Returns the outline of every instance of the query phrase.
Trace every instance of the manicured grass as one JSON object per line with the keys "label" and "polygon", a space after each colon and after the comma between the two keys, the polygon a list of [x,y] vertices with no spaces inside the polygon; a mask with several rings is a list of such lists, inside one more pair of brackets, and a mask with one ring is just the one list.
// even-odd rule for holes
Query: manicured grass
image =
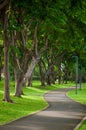
{"label": "manicured grass", "polygon": [[14,89],[14,84],[12,81],[10,86],[11,92],[11,98],[14,102],[15,103],[10,103],[4,102],[2,101],[3,97],[3,81],[1,81],[0,84],[0,125],[4,124],[17,119],[31,114],[39,111],[43,109],[48,106],[48,103],[44,100],[43,95],[48,92],[52,90],[58,89],[59,88],[72,86],[72,84],[58,85],[58,84],[50,86],[42,87],[40,86],[40,82],[38,81],[34,81],[33,83],[33,87],[24,87],[24,94],[26,94],[21,97],[23,98],[13,97],[15,88]]}
{"label": "manicured grass", "polygon": [[86,130],[86,119],[82,124],[78,130]]}
{"label": "manicured grass", "polygon": [[[86,105],[86,83],[85,83],[83,84],[82,85],[82,89],[80,89],[82,90],[78,89],[78,93],[76,94],[75,95],[75,90],[71,90],[73,91],[68,92],[68,96],[74,100],[80,102],[82,104]],[[78,130],[86,130],[86,119],[82,124]]]}

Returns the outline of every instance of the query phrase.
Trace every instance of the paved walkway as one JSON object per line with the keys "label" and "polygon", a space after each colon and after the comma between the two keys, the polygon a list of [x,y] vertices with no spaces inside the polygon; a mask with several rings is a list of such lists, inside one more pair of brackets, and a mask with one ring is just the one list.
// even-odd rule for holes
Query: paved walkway
{"label": "paved walkway", "polygon": [[29,116],[23,118],[8,124],[3,126],[0,126],[0,130],[73,130],[75,127],[82,119],[85,116],[86,112],[86,108],[85,106],[75,102],[70,99],[66,96],[66,92],[70,89],[59,89],[61,90],[53,91],[45,95],[45,99],[48,101],[49,105],[49,107],[45,110]]}

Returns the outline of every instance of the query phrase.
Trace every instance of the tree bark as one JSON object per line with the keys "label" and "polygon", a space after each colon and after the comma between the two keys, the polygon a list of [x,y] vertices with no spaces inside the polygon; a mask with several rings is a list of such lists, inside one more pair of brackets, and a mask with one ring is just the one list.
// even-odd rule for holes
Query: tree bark
{"label": "tree bark", "polygon": [[65,70],[65,77],[64,75],[65,79],[64,77],[65,80],[66,85],[68,81],[68,72],[69,71]]}
{"label": "tree bark", "polygon": [[51,78],[49,74],[47,77],[47,85],[51,86]]}
{"label": "tree bark", "polygon": [[52,59],[47,59],[48,63],[47,76],[47,85],[51,85],[51,66],[52,66],[50,62],[51,60]]}
{"label": "tree bark", "polygon": [[0,49],[0,80],[1,82],[1,77],[2,65],[1,54],[1,46]]}
{"label": "tree bark", "polygon": [[5,78],[4,87],[4,94],[3,101],[12,102],[12,100],[10,98],[10,92],[9,79],[9,46],[8,48],[6,40],[5,38],[5,42],[4,45],[5,43],[4,48],[4,74]]}
{"label": "tree bark", "polygon": [[54,84],[55,84],[55,76],[54,65],[52,65],[51,70],[51,83]]}
{"label": "tree bark", "polygon": [[38,65],[39,65],[39,69],[41,80],[41,86],[45,86],[46,79],[45,72],[43,70],[43,66],[41,60]]}
{"label": "tree bark", "polygon": [[30,77],[28,79],[28,87],[32,87],[32,82],[33,72]]}
{"label": "tree bark", "polygon": [[[38,43],[37,34],[38,24],[35,26],[33,40],[33,44],[30,50],[31,50],[31,59],[29,67],[30,68],[26,68],[25,58],[26,59],[28,59],[28,56],[27,58],[25,57],[23,61],[25,61],[22,63],[24,63],[21,68],[21,69],[24,73],[22,74],[24,74],[21,80],[18,80],[18,82],[16,88],[15,96],[20,96],[22,91],[21,91],[24,84],[26,84],[26,83],[31,76],[36,65],[39,61],[42,55],[46,49],[46,46],[48,41],[48,37],[45,38],[45,45],[40,51],[39,53],[38,50]],[[26,70],[27,70],[27,72],[23,71]],[[30,52],[29,50],[28,54]],[[26,66],[28,67],[28,65]]]}
{"label": "tree bark", "polygon": [[[18,96],[20,97],[23,93],[24,94],[22,90],[21,83],[22,79],[23,80],[25,72],[26,73],[28,66],[29,52],[30,51],[27,52],[26,48],[25,50],[25,45],[24,44],[26,43],[22,43],[21,47],[19,49],[23,51],[22,58],[22,60],[19,58],[17,53],[15,53],[14,49],[10,50],[12,51],[13,61],[14,68],[15,80],[15,94],[13,95]],[[23,42],[22,38],[23,40],[24,38],[22,34],[21,38],[17,36],[20,35],[22,31],[18,33],[16,32],[11,32],[12,43],[13,47],[17,48],[16,40],[17,42],[17,40],[21,40]]]}
{"label": "tree bark", "polygon": [[10,93],[9,80],[9,46],[10,44],[8,38],[8,34],[7,30],[8,24],[8,14],[6,12],[8,8],[9,7],[6,7],[3,12],[4,12],[3,15],[2,23],[4,34],[4,74],[5,78],[4,87],[4,95],[3,100],[8,102],[12,102],[12,100],[10,98]]}
{"label": "tree bark", "polygon": [[35,58],[33,55],[32,60],[28,69],[26,73],[22,82],[23,83],[27,83],[25,82],[29,79],[27,78],[30,78],[35,67],[39,60],[39,58]]}
{"label": "tree bark", "polygon": [[[9,89],[9,48],[5,45],[5,47],[4,47],[4,76],[5,76],[5,82],[4,82],[4,99],[3,100],[8,102],[10,102],[10,89]],[[5,43],[6,44],[6,43]]]}
{"label": "tree bark", "polygon": [[20,96],[24,94],[22,90],[21,81],[23,80],[24,74],[22,70],[22,72],[17,69],[15,71],[15,96],[20,97],[22,97]]}
{"label": "tree bark", "polygon": [[[25,75],[24,76],[20,75],[22,77],[19,77],[17,85],[15,91],[15,96],[19,96],[20,97],[22,93],[22,88],[24,83],[25,84],[28,80],[28,78],[30,78],[36,65],[38,61],[35,57],[33,57],[29,67]],[[20,80],[20,78],[21,78],[21,79]]]}
{"label": "tree bark", "polygon": [[15,91],[15,96],[20,97],[22,96],[20,95],[24,95],[23,91],[22,90],[22,86],[23,88],[21,81],[20,80],[20,76],[16,84]]}
{"label": "tree bark", "polygon": [[58,63],[58,83],[61,84],[61,63]]}

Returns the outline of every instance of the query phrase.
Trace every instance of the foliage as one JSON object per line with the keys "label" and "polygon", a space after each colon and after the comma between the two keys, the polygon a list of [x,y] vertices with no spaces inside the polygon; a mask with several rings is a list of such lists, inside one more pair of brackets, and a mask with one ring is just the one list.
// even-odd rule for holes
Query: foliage
{"label": "foliage", "polygon": [[[82,62],[83,69],[85,75],[86,62],[85,64],[86,56],[85,58],[86,52],[86,16],[85,18],[86,12],[86,1],[84,0],[75,0],[61,0],[54,0],[56,1],[50,0],[51,1],[47,0],[46,1],[42,0],[31,0],[33,1],[27,0],[22,0],[22,2],[19,0],[11,0],[10,3],[9,9],[7,10],[8,18],[7,34],[8,38],[11,43],[10,48],[10,59],[10,70],[15,71],[12,69],[16,67],[17,73],[18,71],[20,75],[25,75],[25,73],[29,67],[31,60],[31,59],[34,55],[36,57],[45,47],[46,40],[46,36],[48,40],[47,46],[47,49],[44,50],[42,57],[46,63],[46,66],[48,66],[48,60],[52,59],[52,63],[56,71],[58,71],[62,69],[60,65],[57,68],[57,63],[58,65],[61,61],[61,65],[63,64],[65,67],[65,72],[73,74],[74,70],[74,65],[75,63],[71,57],[76,54],[79,58],[79,61]],[[2,36],[3,30],[1,29],[0,37],[0,41],[3,41]],[[37,31],[35,37],[36,37],[34,40],[35,29],[37,26]],[[3,16],[3,12],[1,9],[0,12]],[[10,77],[14,77],[12,72]],[[65,74],[64,73],[63,70],[61,75]],[[24,80],[23,76],[22,76],[21,80]],[[36,73],[39,73],[38,69]]]}

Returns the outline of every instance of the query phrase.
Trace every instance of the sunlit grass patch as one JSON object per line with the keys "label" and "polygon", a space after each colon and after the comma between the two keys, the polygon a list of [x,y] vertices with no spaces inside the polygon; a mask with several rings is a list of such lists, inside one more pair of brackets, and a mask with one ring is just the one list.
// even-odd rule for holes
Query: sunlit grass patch
{"label": "sunlit grass patch", "polygon": [[[82,86],[81,91],[78,87],[77,94],[76,94],[75,90],[76,91],[75,89],[71,91],[69,91],[67,95],[74,100],[82,104],[86,105],[86,83],[82,84]],[[86,120],[84,120],[84,121],[78,130],[86,130]]]}
{"label": "sunlit grass patch", "polygon": [[82,88],[81,91],[79,87],[77,90],[77,94],[76,95],[76,90],[75,89],[70,91],[69,93],[68,91],[68,96],[73,99],[81,103],[86,105],[86,84],[82,84]]}
{"label": "sunlit grass patch", "polygon": [[43,96],[46,93],[52,90],[56,90],[60,88],[67,87],[71,86],[73,84],[64,84],[58,85],[57,83],[54,85],[50,86],[42,87],[39,81],[34,81],[33,83],[33,87],[25,87],[23,88],[24,94],[21,98],[17,97],[14,96],[15,87],[14,86],[14,82],[12,82],[10,83],[11,99],[12,99],[14,103],[9,103],[2,101],[3,97],[4,84],[2,80],[0,83],[0,124],[4,124],[9,122],[20,118],[34,113],[39,111],[47,107],[48,105],[48,104],[45,100]]}

